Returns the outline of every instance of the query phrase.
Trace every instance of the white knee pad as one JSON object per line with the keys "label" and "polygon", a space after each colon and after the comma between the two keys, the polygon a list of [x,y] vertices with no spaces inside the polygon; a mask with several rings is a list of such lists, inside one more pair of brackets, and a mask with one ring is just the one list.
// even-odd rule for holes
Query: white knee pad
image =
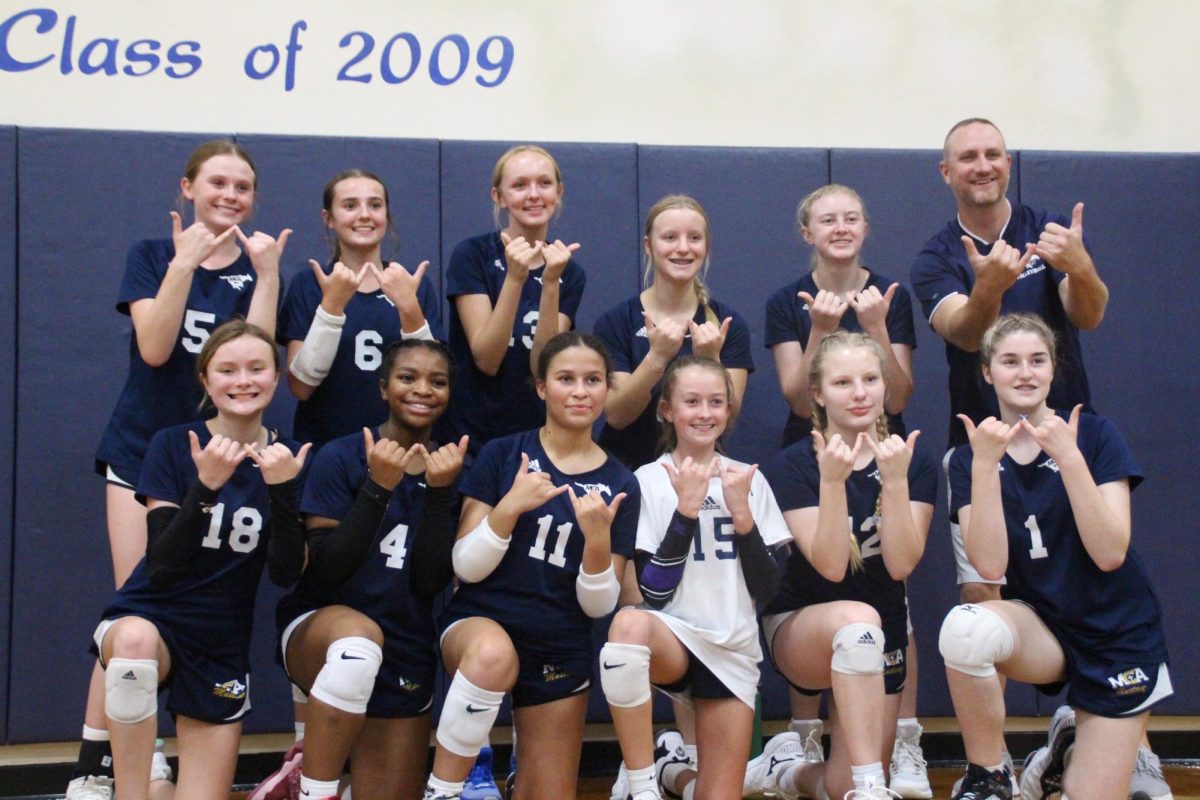
{"label": "white knee pad", "polygon": [[151,717],[157,712],[158,661],[154,659],[138,659],[110,658],[105,669],[106,694],[105,699],[105,711],[108,717],[115,722],[125,724],[135,724]]}
{"label": "white knee pad", "polygon": [[883,655],[884,635],[880,627],[866,623],[851,623],[840,628],[833,637],[833,652],[831,660],[831,670],[842,674],[867,676],[882,674],[884,667]]}
{"label": "white knee pad", "polygon": [[496,718],[504,693],[486,690],[474,685],[460,670],[454,676],[444,702],[436,734],[437,742],[454,754],[468,758],[475,758],[485,743]]}
{"label": "white knee pad", "polygon": [[975,677],[989,677],[996,675],[995,662],[1004,661],[1012,655],[1014,644],[1012,632],[1007,625],[998,615],[984,607],[972,604],[963,604],[952,609],[944,620],[939,637],[939,649],[947,667]]}
{"label": "white knee pad", "polygon": [[334,641],[327,650],[325,664],[316,677],[310,691],[311,696],[333,707],[349,713],[364,715],[373,689],[375,677],[382,662],[381,647],[365,637],[346,637]]}
{"label": "white knee pad", "polygon": [[612,642],[604,644],[600,652],[601,676],[601,685],[608,703],[612,706],[620,708],[638,707],[651,699],[649,673],[651,650],[646,646]]}

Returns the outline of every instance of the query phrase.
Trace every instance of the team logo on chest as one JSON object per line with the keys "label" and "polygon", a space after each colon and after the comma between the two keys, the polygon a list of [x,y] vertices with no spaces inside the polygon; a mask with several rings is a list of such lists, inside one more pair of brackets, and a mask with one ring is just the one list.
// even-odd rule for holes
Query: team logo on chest
{"label": "team logo on chest", "polygon": [[594,491],[602,495],[607,495],[611,498],[612,494],[610,487],[602,483],[585,483],[575,482],[575,485],[581,488],[584,495]]}
{"label": "team logo on chest", "polygon": [[233,289],[240,292],[247,284],[253,282],[254,278],[251,274],[241,274],[239,275],[230,275],[218,276],[223,280],[227,282]]}
{"label": "team logo on chest", "polygon": [[502,271],[506,271],[506,268],[500,259],[495,259],[493,263],[494,267]]}
{"label": "team logo on chest", "polygon": [[538,459],[534,458],[535,459],[531,459],[528,465],[528,472],[543,472]]}
{"label": "team logo on chest", "polygon": [[390,298],[388,298],[386,294],[381,291],[376,297],[386,302],[395,309],[395,303],[392,302]]}
{"label": "team logo on chest", "polygon": [[1061,471],[1055,460],[1049,456],[1046,460],[1038,465],[1039,468],[1047,468],[1057,474]]}
{"label": "team logo on chest", "polygon": [[875,479],[878,483],[882,483],[880,471],[877,469],[870,473],[868,477]]}

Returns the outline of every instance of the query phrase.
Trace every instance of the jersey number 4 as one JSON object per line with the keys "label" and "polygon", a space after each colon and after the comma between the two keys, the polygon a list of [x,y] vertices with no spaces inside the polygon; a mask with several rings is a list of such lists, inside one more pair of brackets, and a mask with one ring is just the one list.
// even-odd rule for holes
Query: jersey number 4
{"label": "jersey number 4", "polygon": [[[240,553],[248,553],[254,550],[258,543],[262,526],[262,518],[259,511],[252,507],[242,507],[234,511],[228,541],[229,547],[234,551]],[[221,549],[221,531],[225,509],[225,503],[219,503],[210,508],[210,523],[206,536],[202,539],[201,546],[213,549]]]}
{"label": "jersey number 4", "polygon": [[379,548],[380,552],[387,556],[385,566],[394,569],[403,569],[407,553],[405,545],[408,529],[407,524],[398,524],[380,541]]}

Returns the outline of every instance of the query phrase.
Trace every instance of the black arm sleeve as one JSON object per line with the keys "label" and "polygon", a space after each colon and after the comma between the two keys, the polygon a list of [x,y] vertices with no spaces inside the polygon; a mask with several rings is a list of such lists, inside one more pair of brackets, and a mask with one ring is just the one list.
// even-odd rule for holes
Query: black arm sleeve
{"label": "black arm sleeve", "polygon": [[147,514],[147,575],[153,583],[169,582],[183,571],[201,546],[204,531],[209,523],[209,513],[219,494],[197,480],[191,486],[179,507],[158,507]]}
{"label": "black arm sleeve", "polygon": [[675,511],[667,527],[667,531],[656,552],[646,558],[641,557],[643,550],[635,553],[639,588],[647,604],[656,609],[664,607],[670,600],[681,579],[696,534],[699,528],[699,520]]}
{"label": "black arm sleeve", "polygon": [[452,552],[455,541],[455,492],[449,487],[428,487],[424,495],[422,520],[414,535],[412,559],[410,569],[410,587],[415,595],[424,599],[432,599],[448,585],[453,577]]}
{"label": "black arm sleeve", "polygon": [[368,553],[380,526],[389,501],[391,493],[368,477],[364,481],[354,504],[343,520],[335,527],[317,528],[308,531],[308,565],[305,572],[306,578],[320,588],[331,588],[341,584],[356,571]]}
{"label": "black arm sleeve", "polygon": [[305,537],[304,526],[298,508],[297,498],[299,483],[294,479],[283,483],[268,485],[271,514],[271,534],[268,546],[268,573],[272,583],[288,588],[298,580],[303,569],[305,552]]}
{"label": "black arm sleeve", "polygon": [[781,583],[781,574],[778,564],[764,542],[756,524],[749,533],[738,538],[738,553],[744,578],[751,595],[759,606],[765,604],[775,596]]}

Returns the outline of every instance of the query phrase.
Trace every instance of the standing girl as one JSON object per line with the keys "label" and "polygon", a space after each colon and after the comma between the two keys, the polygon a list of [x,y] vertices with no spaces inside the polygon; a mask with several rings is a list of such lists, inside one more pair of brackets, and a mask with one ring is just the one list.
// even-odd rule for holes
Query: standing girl
{"label": "standing girl", "polygon": [[146,555],[106,608],[93,639],[106,684],[105,707],[112,738],[117,791],[124,800],[145,800],[148,793],[160,685],[169,689],[168,708],[175,718],[180,752],[179,790],[181,797],[226,798],[234,775],[243,716],[249,711],[249,647],[255,597],[264,562],[269,565],[272,581],[286,586],[298,578],[304,557],[303,534],[296,506],[300,473],[309,447],[281,440],[262,425],[262,415],[273,395],[279,375],[279,354],[270,333],[238,319],[216,328],[196,358],[200,382],[217,412],[213,419],[168,428],[153,436],[137,488],[147,505],[148,545]]}
{"label": "standing girl", "polygon": [[[996,672],[1054,694],[1067,685],[1067,701],[1075,710],[1075,721],[1057,713],[1049,745],[1030,756],[1021,780],[1021,795],[1037,799],[1061,789],[1063,798],[1125,799],[1151,707],[1172,694],[1160,607],[1138,555],[1131,548],[1130,492],[1144,477],[1120,435],[1105,417],[1051,409],[1045,401],[1055,376],[1056,341],[1048,326],[1033,314],[1002,315],[983,337],[980,350],[983,378],[995,388],[1001,414],[974,425],[962,414],[970,443],[956,449],[950,459],[951,515],[959,518],[970,563],[987,579],[1007,578],[1007,599],[955,607],[943,623],[939,643],[969,762],[967,774],[955,798],[1011,798],[1010,774],[1002,765],[1004,702]],[[1064,771],[1064,754],[1074,741],[1070,768]]]}
{"label": "standing girl", "polygon": [[[813,436],[780,452],[767,471],[796,544],[781,591],[763,614],[764,633],[775,666],[797,691],[812,694],[831,687],[831,748],[828,763],[808,766],[799,737],[794,732],[775,737],[748,771],[748,785],[757,777],[759,788],[865,800],[899,796],[887,790],[883,769],[891,754],[900,694],[905,681],[906,607],[904,582],[923,554],[936,491],[936,464],[930,455],[913,447],[918,431],[905,440],[887,432],[885,366],[888,356],[881,346],[863,334],[836,331],[813,347],[808,378],[813,404]],[[798,755],[779,769],[780,752]]]}
{"label": "standing girl", "polygon": [[[259,231],[248,237],[238,227],[251,215],[257,196],[257,173],[248,153],[232,141],[216,140],[201,144],[189,157],[180,184],[182,197],[193,205],[194,222],[186,227],[180,213],[171,211],[172,238],[140,241],[130,249],[116,307],[132,319],[129,374],[96,455],[96,470],[107,479],[106,496],[107,523],[116,586],[120,588],[146,551],[146,510],[135,500],[134,491],[150,439],[160,429],[198,419],[200,395],[194,376],[196,357],[214,327],[239,315],[273,335],[280,292],[279,261],[291,231],[286,229],[275,239]],[[102,788],[99,800],[108,800],[111,787],[88,777],[101,776],[101,763],[108,754],[103,711],[103,677],[97,669],[90,684],[80,760],[67,794],[74,800],[85,800],[78,792]],[[156,759],[156,776],[170,777],[165,760]]]}
{"label": "standing girl", "polygon": [[640,492],[632,474],[591,440],[591,427],[604,408],[611,370],[603,345],[591,335],[573,332],[558,335],[540,352],[536,388],[547,409],[543,427],[496,440],[484,447],[460,486],[465,500],[452,562],[461,583],[442,618],[441,652],[446,672],[452,676],[437,732],[437,751],[425,795],[428,800],[460,798],[464,781],[494,721],[505,692],[512,692],[515,724],[520,743],[521,772],[534,778],[517,784],[515,800],[555,800],[575,796],[588,690],[593,669],[592,621],[613,611],[619,590],[617,578],[634,549]]}
{"label": "standing girl", "polygon": [[384,422],[389,413],[377,387],[381,356],[391,343],[405,339],[444,339],[438,297],[430,282],[423,280],[429,261],[423,261],[412,272],[396,262],[383,262],[381,250],[384,239],[394,228],[387,188],[377,176],[358,168],[336,174],[324,188],[322,219],[333,242],[332,262],[324,267],[310,260],[311,271],[299,273],[289,286],[280,321],[280,339],[287,344],[288,385],[299,401],[295,413],[294,436],[318,447],[325,442]]}
{"label": "standing girl", "polygon": [[812,404],[808,381],[811,354],[823,337],[839,329],[862,332],[882,346],[887,358],[884,369],[888,390],[884,403],[892,431],[904,435],[901,414],[912,393],[912,351],[916,345],[911,302],[906,288],[862,265],[860,255],[869,229],[865,205],[856,191],[840,184],[829,184],[810,193],[797,206],[796,223],[802,237],[813,249],[811,271],[773,293],[767,304],[765,344],[773,353],[782,392],[791,408],[781,443],[785,447],[807,437],[812,428]]}
{"label": "standing girl", "polygon": [[[649,607],[627,608],[616,615],[601,653],[601,681],[613,715],[633,800],[659,800],[659,783],[668,796],[739,797],[749,749],[761,657],[754,603],[768,601],[779,585],[779,571],[771,552],[791,537],[769,486],[755,465],[746,465],[717,454],[717,443],[732,418],[733,385],[728,371],[713,359],[688,355],[672,362],[663,377],[659,408],[667,453],[636,472],[642,495],[636,558],[641,592]],[[652,684],[674,695],[684,695],[694,706],[700,771],[693,771],[686,754],[653,752],[650,688]]]}
{"label": "standing girl", "polygon": [[436,663],[432,600],[450,582],[454,495],[452,486],[462,468],[466,441],[437,448],[429,446],[430,431],[450,400],[450,360],[443,344],[411,339],[393,343],[384,353],[377,386],[389,409],[388,419],[378,427],[332,441],[318,452],[306,481],[301,509],[306,516],[309,561],[296,591],[281,601],[277,612],[285,667],[291,680],[308,696],[306,736],[300,788],[302,797],[336,797],[338,779],[347,756],[353,757],[353,795],[360,800],[420,797],[424,781]]}
{"label": "standing girl", "polygon": [[693,353],[717,361],[728,368],[733,388],[732,408],[735,413],[743,400],[748,376],[753,370],[749,328],[743,318],[729,306],[711,298],[704,283],[709,261],[711,236],[707,214],[697,201],[685,195],[666,195],[648,211],[644,238],[646,290],[601,315],[594,332],[605,342],[614,358],[614,385],[606,407],[606,423],[600,435],[599,443],[633,469],[656,458],[657,425],[655,415],[663,372],[674,357]]}
{"label": "standing girl", "polygon": [[540,350],[556,333],[571,330],[586,282],[583,270],[571,257],[580,245],[549,240],[549,223],[561,210],[563,187],[559,166],[546,150],[535,145],[521,145],[507,150],[494,165],[491,192],[497,229],[502,211],[507,213],[506,227],[462,241],[452,253],[446,275],[446,292],[450,301],[450,345],[456,368],[456,400],[450,414],[456,435],[469,434],[473,453],[491,439],[536,427],[543,421],[543,406],[530,381],[539,362]]}

